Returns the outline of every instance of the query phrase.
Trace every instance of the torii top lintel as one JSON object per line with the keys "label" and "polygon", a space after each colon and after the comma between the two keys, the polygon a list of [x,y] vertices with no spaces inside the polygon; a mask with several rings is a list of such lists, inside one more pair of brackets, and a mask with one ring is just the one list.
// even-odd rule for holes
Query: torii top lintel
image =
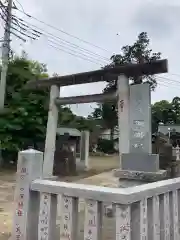
{"label": "torii top lintel", "polygon": [[63,76],[59,76],[43,79],[37,80],[33,80],[29,81],[26,85],[26,88],[31,88],[31,89],[39,87],[41,88],[48,87],[52,85],[66,86],[80,84],[90,83],[104,81],[116,80],[117,79],[119,75],[123,74],[129,77],[158,74],[162,73],[166,73],[168,70],[168,64],[166,59],[162,60],[160,60],[152,61],[147,63],[139,64],[128,64],[115,67],[111,68],[107,68],[93,71],[80,73],[69,75]]}

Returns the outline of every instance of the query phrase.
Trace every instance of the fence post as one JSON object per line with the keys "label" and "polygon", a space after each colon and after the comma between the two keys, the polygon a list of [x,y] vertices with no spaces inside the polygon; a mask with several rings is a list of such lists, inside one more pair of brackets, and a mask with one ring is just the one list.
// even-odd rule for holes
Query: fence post
{"label": "fence post", "polygon": [[30,190],[30,186],[32,181],[38,178],[41,178],[42,174],[43,157],[43,153],[32,149],[19,152],[18,157],[17,174],[16,179],[16,183],[14,201],[15,206],[14,207],[14,214],[12,234],[12,240],[38,240],[38,225],[39,205],[40,201],[39,200],[39,193]]}

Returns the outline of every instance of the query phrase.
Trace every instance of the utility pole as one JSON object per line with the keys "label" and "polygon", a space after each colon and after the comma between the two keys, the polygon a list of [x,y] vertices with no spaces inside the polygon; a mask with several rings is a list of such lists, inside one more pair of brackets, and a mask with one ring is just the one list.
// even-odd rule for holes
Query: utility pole
{"label": "utility pole", "polygon": [[[4,109],[4,107],[6,88],[6,81],[8,66],[9,61],[10,43],[10,32],[12,17],[12,8],[13,0],[8,0],[8,4],[6,8],[4,8],[6,14],[5,15],[6,22],[5,23],[4,39],[2,45],[2,67],[1,71],[0,88],[0,111],[1,113]],[[0,141],[0,166],[1,168],[3,164],[3,160],[1,148],[1,138]]]}
{"label": "utility pole", "polygon": [[5,98],[6,88],[6,81],[8,66],[9,59],[10,45],[10,32],[12,17],[12,6],[13,2],[12,0],[8,0],[8,6],[5,8],[3,9],[6,9],[6,13],[5,18],[6,19],[4,35],[4,40],[2,44],[2,66],[0,84],[0,111],[3,111],[4,107]]}

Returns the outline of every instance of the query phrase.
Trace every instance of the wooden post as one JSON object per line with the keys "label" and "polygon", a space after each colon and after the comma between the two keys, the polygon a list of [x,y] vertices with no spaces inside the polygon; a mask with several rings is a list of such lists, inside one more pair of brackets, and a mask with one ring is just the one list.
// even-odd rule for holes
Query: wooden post
{"label": "wooden post", "polygon": [[50,98],[49,109],[47,126],[46,135],[45,149],[44,156],[43,173],[43,177],[46,178],[51,177],[53,173],[54,159],[54,155],[56,143],[56,135],[58,120],[58,109],[55,103],[55,99],[58,97],[59,97],[60,92],[60,88],[57,86],[52,84],[50,94]]}
{"label": "wooden post", "polygon": [[15,197],[14,199],[15,205],[12,235],[12,240],[18,239],[19,240],[38,240],[38,226],[39,204],[39,193],[31,191],[30,188],[31,182],[36,179],[41,177],[42,175],[43,153],[35,150],[30,149],[28,150],[19,152],[18,160],[17,173],[16,185],[15,192]]}

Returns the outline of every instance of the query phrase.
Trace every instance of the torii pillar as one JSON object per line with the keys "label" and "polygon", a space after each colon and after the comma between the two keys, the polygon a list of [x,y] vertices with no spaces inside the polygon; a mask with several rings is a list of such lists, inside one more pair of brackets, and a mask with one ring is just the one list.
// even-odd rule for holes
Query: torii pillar
{"label": "torii pillar", "polygon": [[119,138],[119,147],[120,165],[121,168],[121,155],[124,153],[129,153],[130,147],[130,122],[129,118],[130,114],[129,107],[130,96],[129,83],[129,78],[124,75],[120,75],[118,78],[117,84],[118,102],[118,118]]}
{"label": "torii pillar", "polygon": [[56,145],[56,136],[58,120],[58,108],[55,103],[55,99],[59,97],[60,93],[60,87],[56,85],[53,85],[51,86],[50,95],[49,110],[48,115],[48,119],[46,133],[45,149],[44,153],[43,172],[43,177],[46,178],[51,178],[53,174],[54,158],[55,149]]}

